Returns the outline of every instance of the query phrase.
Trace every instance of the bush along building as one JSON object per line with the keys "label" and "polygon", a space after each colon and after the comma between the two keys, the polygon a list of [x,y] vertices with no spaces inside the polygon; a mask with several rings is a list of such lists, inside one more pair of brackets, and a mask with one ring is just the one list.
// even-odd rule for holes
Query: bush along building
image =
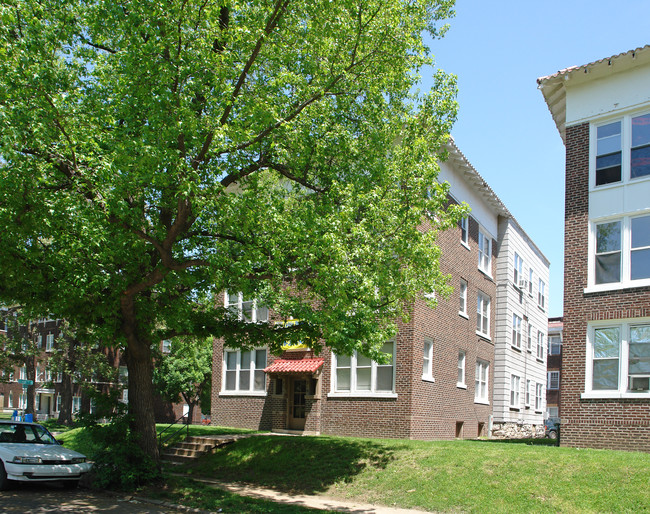
{"label": "bush along building", "polygon": [[565,278],[561,395],[562,445],[650,451],[650,45],[590,63],[565,69],[537,81],[566,147]]}
{"label": "bush along building", "polygon": [[[281,355],[272,355],[263,347],[245,351],[227,348],[218,338],[214,343],[212,423],[217,425],[314,434],[425,439],[471,438],[492,435],[493,408],[499,405],[498,428],[502,433],[507,423],[510,436],[543,432],[545,377],[545,317],[548,289],[548,262],[510,214],[507,209],[452,141],[448,144],[449,159],[441,165],[439,180],[450,183],[450,202],[467,202],[473,211],[457,227],[439,234],[438,243],[442,249],[441,270],[450,275],[455,294],[449,299],[440,299],[434,311],[422,300],[415,301],[409,322],[399,323],[396,337],[384,345],[383,351],[392,355],[391,362],[381,365],[360,354],[338,356],[326,349],[318,356],[306,347],[287,348]],[[226,292],[223,305],[239,311],[241,318],[253,322],[268,321],[269,310],[235,292]],[[541,359],[536,346],[527,347],[528,326],[534,327],[534,345],[542,344]],[[513,344],[513,312],[521,317],[522,323]],[[526,387],[535,392],[537,398],[527,395]],[[522,265],[516,276],[516,262]]]}

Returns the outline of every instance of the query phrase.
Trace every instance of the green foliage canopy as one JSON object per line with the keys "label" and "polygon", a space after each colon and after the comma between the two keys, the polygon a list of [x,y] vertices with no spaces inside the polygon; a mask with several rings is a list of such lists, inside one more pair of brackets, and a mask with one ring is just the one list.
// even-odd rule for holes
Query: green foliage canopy
{"label": "green foliage canopy", "polygon": [[[456,113],[454,77],[437,71],[433,90],[422,94],[415,89],[421,70],[433,63],[422,35],[442,36],[441,22],[452,15],[453,0],[213,0],[124,1],[4,0],[0,8],[0,301],[32,306],[100,332],[102,339],[125,347],[130,379],[141,376],[142,384],[128,384],[133,410],[144,409],[151,390],[151,344],[176,335],[218,335],[234,346],[264,342],[277,352],[282,341],[309,338],[317,351],[323,342],[341,352],[361,351],[376,358],[382,343],[395,332],[395,323],[420,291],[445,291],[447,286],[438,266],[437,231],[453,224],[463,209],[447,205],[446,187],[437,182],[438,160]],[[224,290],[239,291],[268,305],[278,316],[303,320],[291,329],[242,323],[214,299]]]}

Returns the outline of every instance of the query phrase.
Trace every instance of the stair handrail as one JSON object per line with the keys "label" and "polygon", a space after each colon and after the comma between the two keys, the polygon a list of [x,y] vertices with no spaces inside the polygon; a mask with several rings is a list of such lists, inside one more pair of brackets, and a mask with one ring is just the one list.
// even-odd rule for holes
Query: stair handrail
{"label": "stair handrail", "polygon": [[[175,436],[179,433],[184,429],[186,430],[186,438],[189,437],[189,431],[190,421],[189,416],[183,415],[176,420],[168,426],[163,429],[158,435],[159,442],[158,446],[160,450],[166,442]],[[169,434],[163,439],[163,434],[168,430],[177,425],[184,417],[186,420],[184,425]]]}

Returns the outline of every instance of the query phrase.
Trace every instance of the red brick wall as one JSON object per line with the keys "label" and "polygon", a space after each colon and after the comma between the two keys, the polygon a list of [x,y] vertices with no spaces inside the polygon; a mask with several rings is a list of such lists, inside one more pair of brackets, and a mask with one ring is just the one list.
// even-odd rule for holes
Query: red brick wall
{"label": "red brick wall", "polygon": [[[396,342],[396,398],[370,398],[328,397],[331,387],[331,356],[327,348],[323,354],[325,361],[320,378],[320,398],[309,401],[305,430],[333,435],[427,439],[453,439],[456,435],[456,422],[463,422],[462,437],[476,437],[479,433],[479,423],[483,424],[485,435],[491,409],[490,405],[474,404],[476,358],[490,362],[489,399],[492,395],[494,352],[493,343],[476,335],[476,303],[479,290],[491,297],[491,331],[493,338],[496,303],[496,283],[478,270],[478,223],[470,218],[469,229],[469,249],[460,244],[460,227],[440,234],[438,243],[442,249],[441,267],[443,272],[451,275],[450,283],[455,289],[449,299],[440,298],[436,310],[432,311],[422,300],[415,303],[409,324],[400,324]],[[286,398],[271,395],[265,397],[221,396],[223,347],[221,341],[215,341],[212,410],[212,422],[218,425],[259,429],[286,429]],[[433,340],[433,382],[422,381],[423,346],[425,337]],[[466,389],[457,388],[457,359],[460,348],[466,352]],[[467,318],[459,315],[458,285],[461,278],[468,282]],[[497,243],[493,241],[492,275],[495,276]],[[267,377],[267,391],[272,386]]]}
{"label": "red brick wall", "polygon": [[650,400],[582,400],[580,396],[585,387],[586,342],[588,321],[650,316],[650,288],[642,288],[620,291],[585,294],[583,289],[587,286],[588,262],[588,234],[589,124],[567,127],[566,136],[565,260],[564,319],[564,339],[562,359],[561,396],[561,444],[565,446],[588,447],[650,451]]}

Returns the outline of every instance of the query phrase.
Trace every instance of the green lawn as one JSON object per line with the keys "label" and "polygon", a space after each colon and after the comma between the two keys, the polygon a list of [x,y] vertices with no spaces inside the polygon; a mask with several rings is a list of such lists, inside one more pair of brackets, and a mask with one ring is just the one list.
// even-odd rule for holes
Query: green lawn
{"label": "green lawn", "polygon": [[[296,437],[257,435],[223,447],[191,464],[175,467],[173,471],[236,482],[244,482],[299,494],[321,494],[341,499],[441,512],[641,512],[650,510],[650,454],[601,450],[564,448],[537,444],[488,441],[441,441],[433,442],[332,437]],[[302,508],[279,506],[263,501],[243,500],[235,495],[214,489],[189,479],[168,477],[164,483],[141,493],[186,505],[214,511],[220,508],[225,512],[305,512]],[[84,429],[73,429],[60,436],[66,445],[92,455]],[[225,433],[246,432],[216,427],[195,426],[190,430],[194,433]]]}
{"label": "green lawn", "polygon": [[318,437],[257,436],[236,442],[183,468],[190,473],[226,480],[247,482],[294,493],[321,494],[351,500],[432,511],[505,512],[539,512],[543,511],[582,512],[644,511],[650,508],[650,454],[578,449],[487,441],[458,441],[436,442]]}

